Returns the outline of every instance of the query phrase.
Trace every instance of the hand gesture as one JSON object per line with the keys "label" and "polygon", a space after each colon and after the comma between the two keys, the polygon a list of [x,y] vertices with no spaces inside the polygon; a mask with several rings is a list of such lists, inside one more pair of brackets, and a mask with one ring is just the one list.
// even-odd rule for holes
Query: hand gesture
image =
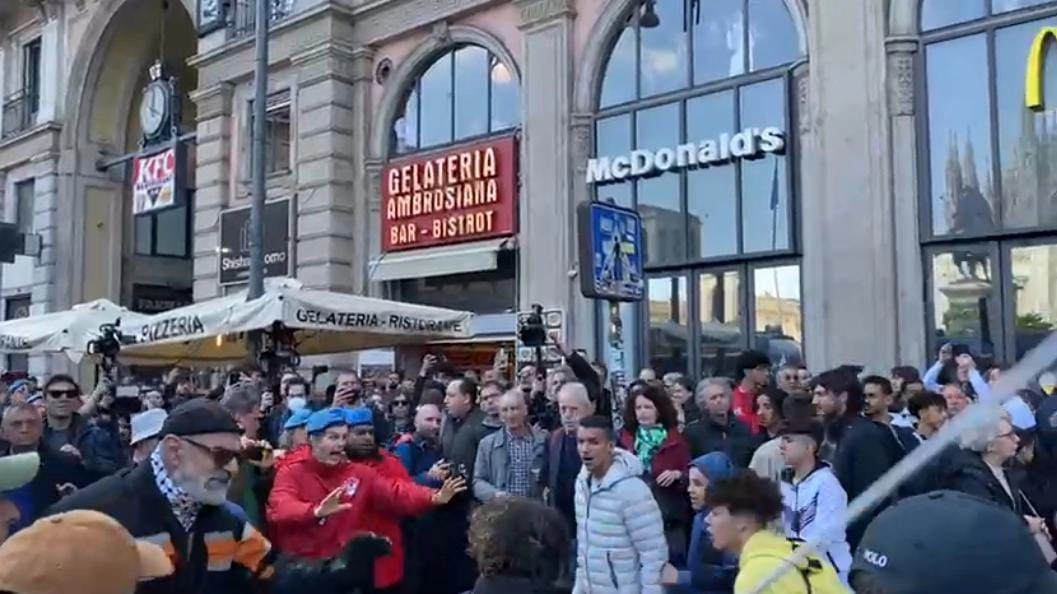
{"label": "hand gesture", "polygon": [[677,584],[678,580],[678,571],[671,563],[667,563],[662,567],[661,578],[661,584],[668,586]]}
{"label": "hand gesture", "polygon": [[436,480],[444,481],[450,476],[451,464],[443,460],[439,460],[428,470],[427,475]]}
{"label": "hand gesture", "polygon": [[945,363],[949,362],[952,358],[953,347],[951,343],[947,342],[943,346],[939,348],[938,359],[941,363]]}
{"label": "hand gesture", "polygon": [[967,369],[971,369],[975,368],[975,361],[971,355],[967,354],[961,354],[956,358],[956,362],[959,368]]}
{"label": "hand gesture", "polygon": [[420,372],[419,373],[421,377],[429,377],[431,374],[433,369],[436,364],[437,359],[436,355],[427,353],[423,358],[420,368]]}
{"label": "hand gesture", "polygon": [[344,484],[330,492],[313,511],[316,518],[323,519],[340,512],[350,509],[353,506],[349,503],[342,503],[340,499],[346,488]]}
{"label": "hand gesture", "polygon": [[97,401],[105,395],[109,394],[111,390],[111,382],[109,377],[105,374],[101,374],[90,396],[91,399]]}
{"label": "hand gesture", "polygon": [[681,471],[675,470],[665,470],[657,477],[656,482],[659,486],[664,487],[670,486],[681,479],[682,475]]}
{"label": "hand gesture", "polygon": [[460,476],[454,476],[445,480],[441,488],[433,495],[433,503],[436,505],[444,505],[448,503],[458,494],[467,490],[466,479]]}

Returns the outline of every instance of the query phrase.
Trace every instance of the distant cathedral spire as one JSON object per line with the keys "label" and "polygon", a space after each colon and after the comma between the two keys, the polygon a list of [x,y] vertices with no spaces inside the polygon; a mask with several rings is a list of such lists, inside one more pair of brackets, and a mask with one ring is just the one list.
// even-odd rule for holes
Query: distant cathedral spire
{"label": "distant cathedral spire", "polygon": [[971,188],[979,191],[979,181],[976,168],[974,147],[968,130],[967,128],[965,147],[962,170],[964,187]]}

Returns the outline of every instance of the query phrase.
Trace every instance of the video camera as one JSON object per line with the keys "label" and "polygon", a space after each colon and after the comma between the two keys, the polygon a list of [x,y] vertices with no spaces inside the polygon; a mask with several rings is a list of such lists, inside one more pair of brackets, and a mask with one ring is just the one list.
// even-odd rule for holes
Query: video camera
{"label": "video camera", "polygon": [[521,343],[528,347],[538,348],[544,346],[547,340],[546,329],[543,318],[543,306],[534,303],[531,307],[531,312],[520,322],[518,330],[518,337]]}
{"label": "video camera", "polygon": [[92,355],[98,355],[101,359],[101,365],[107,373],[114,367],[118,355],[123,346],[135,344],[135,337],[123,334],[118,328],[116,324],[104,324],[99,327],[99,336],[87,343],[87,352]]}

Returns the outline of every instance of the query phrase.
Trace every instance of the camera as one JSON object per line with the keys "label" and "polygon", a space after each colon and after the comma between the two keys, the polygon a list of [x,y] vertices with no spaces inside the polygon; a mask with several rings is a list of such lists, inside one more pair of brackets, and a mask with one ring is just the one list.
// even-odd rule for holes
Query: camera
{"label": "camera", "polygon": [[520,321],[518,331],[518,337],[521,343],[526,346],[536,348],[544,346],[547,340],[546,329],[543,318],[543,309],[541,305],[534,303],[531,307],[531,311],[524,319]]}
{"label": "camera", "polygon": [[99,327],[99,334],[98,338],[89,341],[87,345],[87,353],[94,355],[99,355],[102,359],[102,363],[105,368],[112,366],[123,345],[135,344],[135,338],[120,332],[115,324],[104,324]]}

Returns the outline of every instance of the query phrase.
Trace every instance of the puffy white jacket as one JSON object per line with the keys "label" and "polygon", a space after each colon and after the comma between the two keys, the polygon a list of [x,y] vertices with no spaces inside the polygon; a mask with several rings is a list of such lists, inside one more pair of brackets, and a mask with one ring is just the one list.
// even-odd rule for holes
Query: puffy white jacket
{"label": "puffy white jacket", "polygon": [[648,486],[642,479],[643,467],[633,454],[617,447],[613,464],[601,480],[591,479],[587,468],[581,468],[575,487],[575,507],[577,526],[577,565],[573,594],[661,594],[660,578],[662,569],[669,557],[660,510]]}

